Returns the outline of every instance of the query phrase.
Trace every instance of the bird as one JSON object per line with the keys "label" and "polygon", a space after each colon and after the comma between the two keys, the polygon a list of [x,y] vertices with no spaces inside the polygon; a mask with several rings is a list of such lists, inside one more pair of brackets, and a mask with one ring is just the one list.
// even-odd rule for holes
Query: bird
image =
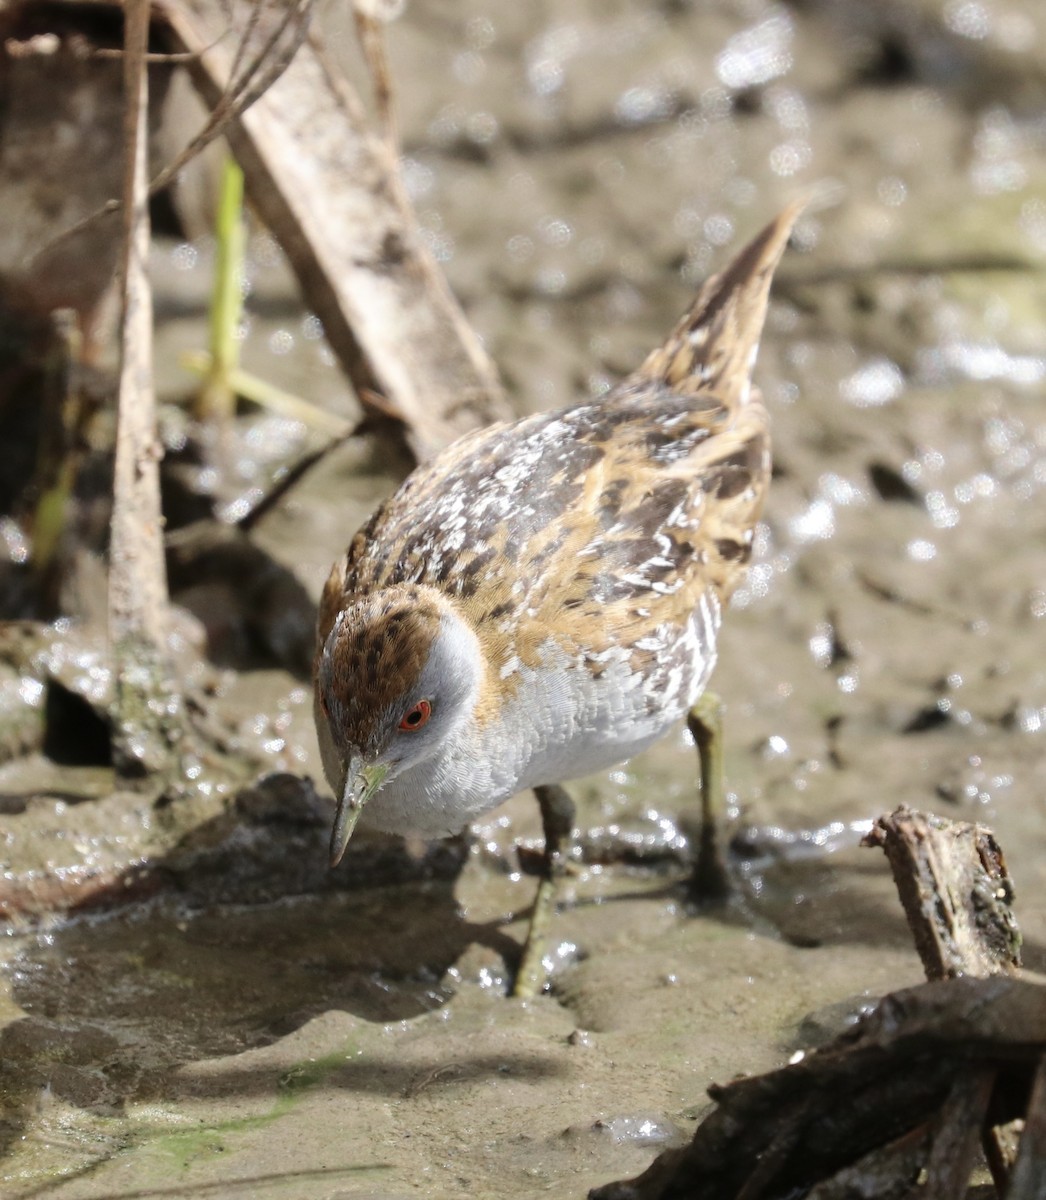
{"label": "bird", "polygon": [[419,466],[361,528],[330,571],[319,605],[314,672],[314,712],[323,767],[338,804],[329,847],[332,867],[340,861],[355,826],[429,839],[452,836],[517,792],[535,790],[546,836],[543,869],[514,988],[515,995],[535,995],[545,984],[542,949],[573,832],[574,808],[562,783],[625,761],[687,719],[700,752],[704,869],[718,889],[713,811],[722,788],[718,705],[707,692],[723,610],[745,571],[771,474],[768,413],[752,380],[773,275],[803,204],[789,205],[722,270],[707,281],[667,339],[634,372],[601,396],[471,432]]}

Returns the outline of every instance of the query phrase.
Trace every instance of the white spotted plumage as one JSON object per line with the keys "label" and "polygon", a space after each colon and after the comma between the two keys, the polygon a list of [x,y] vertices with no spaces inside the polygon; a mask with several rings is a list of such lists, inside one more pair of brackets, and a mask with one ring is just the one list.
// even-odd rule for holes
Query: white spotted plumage
{"label": "white spotted plumage", "polygon": [[[321,607],[316,665],[317,720],[327,775],[341,796],[359,763],[380,765],[380,787],[367,802],[359,821],[384,830],[433,836],[458,832],[468,821],[523,788],[555,783],[611,765],[652,744],[685,715],[704,689],[714,666],[721,613],[749,558],[753,528],[770,478],[766,411],[748,379],[764,319],[770,279],[799,209],[793,206],[756,238],[722,274],[709,281],[669,339],[632,376],[602,398],[473,433],[415,471],[354,539],[328,580]],[[427,707],[424,732],[403,729],[402,714],[422,700]],[[449,701],[443,696],[448,680],[463,681]]]}

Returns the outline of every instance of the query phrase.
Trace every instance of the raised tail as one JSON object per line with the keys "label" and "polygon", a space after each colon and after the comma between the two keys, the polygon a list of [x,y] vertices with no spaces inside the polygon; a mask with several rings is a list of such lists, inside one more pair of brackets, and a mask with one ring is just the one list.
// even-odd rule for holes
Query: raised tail
{"label": "raised tail", "polygon": [[728,409],[747,401],[751,375],[765,319],[772,276],[805,202],[797,201],[788,206],[719,273],[705,282],[691,307],[663,344],[648,356],[631,379],[656,379],[664,382],[677,392],[696,388],[713,393]]}

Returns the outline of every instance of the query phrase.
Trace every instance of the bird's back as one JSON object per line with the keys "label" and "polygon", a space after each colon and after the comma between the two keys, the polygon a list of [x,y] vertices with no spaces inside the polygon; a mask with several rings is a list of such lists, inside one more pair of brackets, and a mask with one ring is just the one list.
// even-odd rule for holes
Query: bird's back
{"label": "bird's back", "polygon": [[723,272],[708,281],[674,331],[637,371],[601,399],[485,429],[465,437],[416,470],[360,531],[332,573],[321,606],[320,645],[347,599],[397,585],[428,585],[454,598],[479,635],[495,672],[536,664],[550,637],[597,669],[600,658],[622,648],[641,670],[657,640],[690,621],[703,602],[715,609],[708,623],[717,627],[719,609],[733,591],[751,554],[752,535],[770,476],[767,412],[750,382],[772,275],[800,206],[791,206],[763,231]]}

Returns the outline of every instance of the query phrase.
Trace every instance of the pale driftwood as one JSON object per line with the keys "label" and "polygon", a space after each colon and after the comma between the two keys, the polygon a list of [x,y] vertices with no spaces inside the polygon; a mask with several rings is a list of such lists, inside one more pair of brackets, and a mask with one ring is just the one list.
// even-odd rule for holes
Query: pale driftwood
{"label": "pale driftwood", "polygon": [[150,21],[149,0],[128,0],[125,6],[124,49],[125,110],[122,216],[120,363],[109,572],[109,626],[117,681],[112,717],[113,762],[120,777],[140,777],[171,770],[179,739],[176,728],[182,710],[173,693],[165,649],[168,603],[159,482],[160,448],[156,430],[152,351],[153,315],[148,269],[150,230],[148,204],[147,143],[148,80],[144,61]]}
{"label": "pale driftwood", "polygon": [[[415,455],[422,459],[464,431],[508,414],[493,366],[453,297],[438,267],[422,243],[388,146],[368,129],[360,102],[324,54],[317,38],[309,36],[279,80],[228,128],[227,135],[245,175],[248,195],[285,250],[299,280],[305,300],[322,321],[330,343],[365,406],[383,417],[396,416]],[[177,0],[162,9],[182,49],[195,55],[188,69],[207,105],[219,104],[234,70],[233,49],[218,38],[230,23],[229,10],[212,0]],[[263,40],[282,10],[265,4],[258,15],[253,37]],[[231,5],[233,28],[245,27],[249,10],[244,2]]]}
{"label": "pale driftwood", "polygon": [[147,264],[150,238],[147,167],[147,129],[148,83],[144,63],[150,16],[148,0],[129,0],[125,7],[125,80],[124,163],[122,196],[123,238],[121,269],[122,313],[120,329],[120,364],[109,590],[110,634],[115,647],[132,638],[149,644],[159,653],[164,643],[167,593],[162,532],[152,353],[153,311]]}

